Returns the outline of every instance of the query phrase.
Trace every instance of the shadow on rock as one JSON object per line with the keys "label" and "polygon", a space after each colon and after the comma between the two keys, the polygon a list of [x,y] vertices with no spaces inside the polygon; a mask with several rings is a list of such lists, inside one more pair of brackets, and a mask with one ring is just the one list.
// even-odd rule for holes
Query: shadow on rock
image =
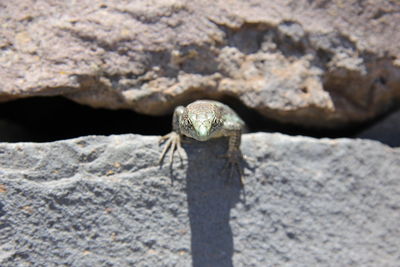
{"label": "shadow on rock", "polygon": [[231,180],[227,180],[229,172],[223,170],[225,159],[217,158],[226,152],[227,146],[223,146],[225,139],[209,141],[205,143],[193,142],[185,148],[188,156],[187,184],[186,188],[191,232],[191,241],[192,261],[194,267],[205,266],[233,266],[232,261],[234,246],[232,231],[229,224],[230,218],[230,211],[239,200],[240,196],[241,188],[238,175]]}

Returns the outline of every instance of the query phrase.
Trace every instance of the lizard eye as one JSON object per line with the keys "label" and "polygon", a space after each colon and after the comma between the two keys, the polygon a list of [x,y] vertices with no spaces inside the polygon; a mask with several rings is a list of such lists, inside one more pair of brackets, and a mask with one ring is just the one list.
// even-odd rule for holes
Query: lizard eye
{"label": "lizard eye", "polygon": [[192,114],[192,115],[187,116],[185,121],[186,121],[187,126],[193,128],[193,122],[195,119],[195,115]]}

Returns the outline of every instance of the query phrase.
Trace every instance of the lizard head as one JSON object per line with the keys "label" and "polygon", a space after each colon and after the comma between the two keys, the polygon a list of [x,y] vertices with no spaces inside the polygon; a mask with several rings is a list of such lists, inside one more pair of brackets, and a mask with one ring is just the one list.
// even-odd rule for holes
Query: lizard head
{"label": "lizard head", "polygon": [[205,141],[209,139],[213,134],[220,124],[219,116],[220,112],[214,105],[207,103],[201,102],[192,104],[187,107],[187,117],[190,122],[191,127],[190,132],[191,137],[197,140],[201,141]]}

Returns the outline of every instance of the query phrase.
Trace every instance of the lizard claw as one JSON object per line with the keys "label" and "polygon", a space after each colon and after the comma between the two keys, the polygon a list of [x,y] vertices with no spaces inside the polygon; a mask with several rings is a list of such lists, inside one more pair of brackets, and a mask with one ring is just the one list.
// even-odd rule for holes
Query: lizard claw
{"label": "lizard claw", "polygon": [[181,146],[181,136],[175,132],[174,131],[162,137],[161,137],[159,141],[160,144],[164,142],[166,139],[166,142],[160,156],[159,161],[160,165],[168,151],[169,149],[170,151],[170,165],[172,168],[173,161],[173,157],[176,150],[182,163],[183,157],[183,150]]}
{"label": "lizard claw", "polygon": [[234,170],[235,170],[235,168],[240,176],[239,178],[240,184],[243,188],[243,180],[242,178],[244,175],[243,171],[240,165],[240,161],[241,162],[243,158],[242,154],[240,150],[231,150],[233,151],[228,151],[227,154],[219,156],[221,158],[226,158],[227,160],[223,169],[221,170],[223,171],[227,169],[231,169],[230,170],[229,178],[232,179]]}

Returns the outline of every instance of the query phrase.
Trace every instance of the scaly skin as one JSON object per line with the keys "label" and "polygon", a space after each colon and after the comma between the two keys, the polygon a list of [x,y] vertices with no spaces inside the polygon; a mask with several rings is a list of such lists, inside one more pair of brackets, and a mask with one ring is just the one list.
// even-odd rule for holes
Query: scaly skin
{"label": "scaly skin", "polygon": [[240,180],[242,184],[242,170],[240,167],[240,162],[243,158],[240,150],[241,134],[245,127],[245,125],[241,118],[228,106],[216,101],[206,100],[200,100],[189,104],[186,108],[182,106],[178,106],[175,110],[173,116],[173,131],[161,138],[160,142],[167,140],[160,157],[160,164],[169,149],[170,151],[170,166],[172,166],[173,158],[176,149],[181,159],[182,159],[183,150],[181,146],[181,140],[183,135],[200,141],[206,141],[213,138],[225,137],[229,137],[229,145],[227,154],[222,157],[227,158],[227,163],[224,168],[230,167],[230,177],[232,177],[235,166],[240,175]]}

